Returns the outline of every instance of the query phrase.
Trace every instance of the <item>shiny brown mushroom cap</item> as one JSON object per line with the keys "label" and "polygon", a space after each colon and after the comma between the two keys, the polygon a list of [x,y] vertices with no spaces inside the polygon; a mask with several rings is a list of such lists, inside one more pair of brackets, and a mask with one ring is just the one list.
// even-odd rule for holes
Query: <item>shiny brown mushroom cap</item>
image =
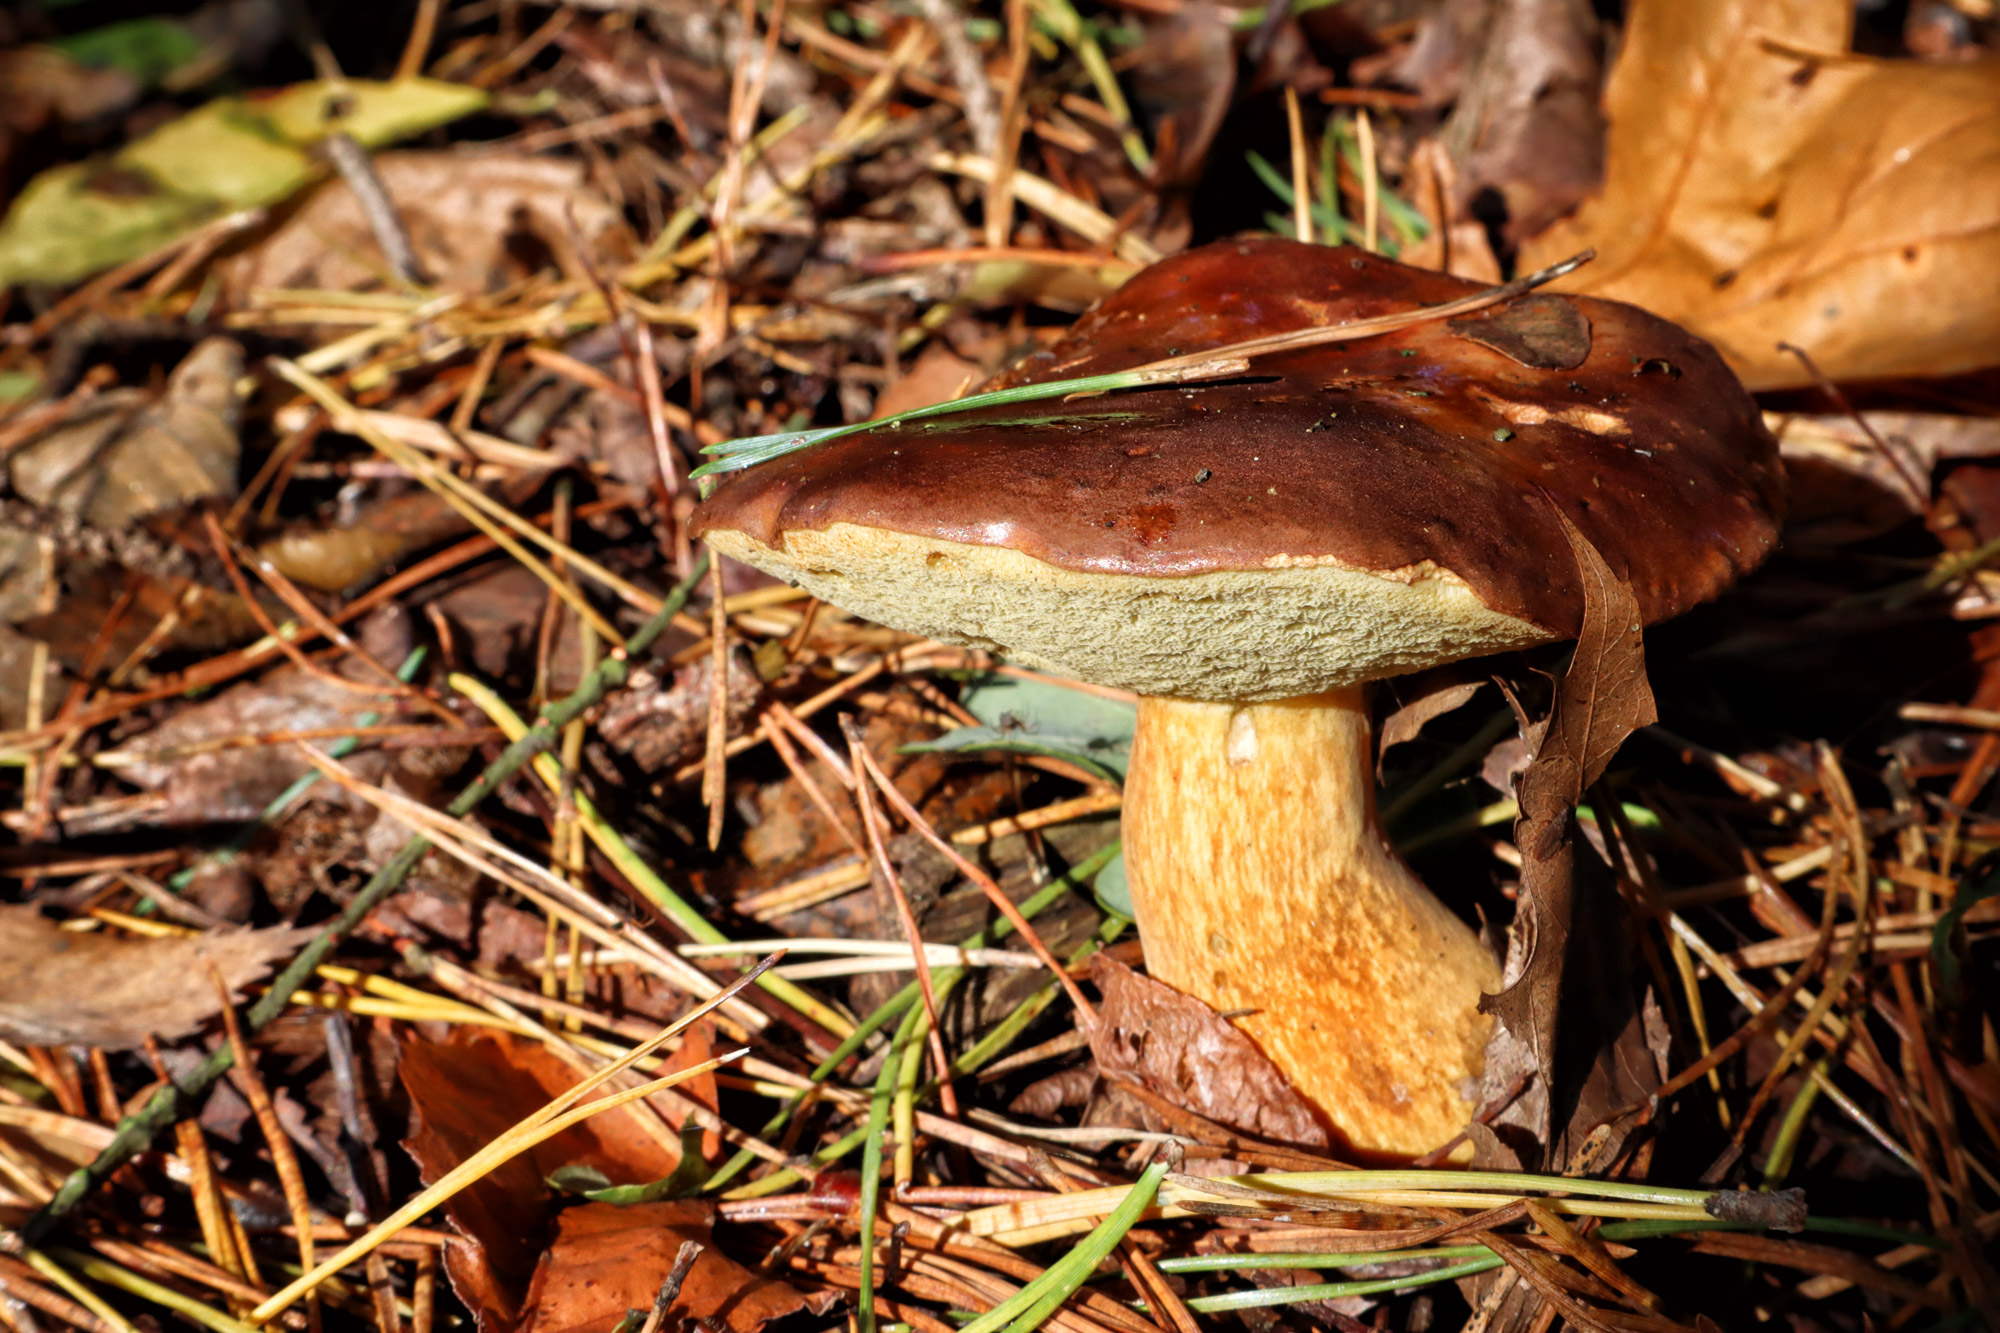
{"label": "shiny brown mushroom cap", "polygon": [[[1577,571],[1556,507],[1632,586],[1647,621],[1663,620],[1717,594],[1769,554],[1782,510],[1782,470],[1754,403],[1707,343],[1630,305],[1587,298],[1532,295],[1461,320],[1428,321],[1392,334],[1258,358],[1235,379],[971,411],[839,438],[726,478],[697,513],[697,528],[717,549],[800,583],[827,600],[897,627],[997,648],[1072,674],[1151,693],[1222,699],[1281,698],[1577,632],[1583,607]],[[1479,290],[1476,284],[1347,249],[1260,238],[1209,245],[1152,265],[1080,320],[1060,342],[1008,371],[993,387],[1105,373],[1283,331],[1342,323],[1444,303]]]}

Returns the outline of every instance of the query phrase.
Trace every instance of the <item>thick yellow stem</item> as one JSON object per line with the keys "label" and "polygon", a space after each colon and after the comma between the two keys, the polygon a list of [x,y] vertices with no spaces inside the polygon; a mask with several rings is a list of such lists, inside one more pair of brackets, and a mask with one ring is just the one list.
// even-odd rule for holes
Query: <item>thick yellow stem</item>
{"label": "thick yellow stem", "polygon": [[1438,1146],[1464,1128],[1471,1114],[1490,1020],[1476,1010],[1482,990],[1498,990],[1500,970],[1472,931],[1433,897],[1388,847],[1375,820],[1367,714],[1359,687],[1306,698],[1243,706],[1147,698],[1141,703],[1123,813],[1126,865],[1149,970],[1153,975],[1225,1012],[1252,1010],[1235,1020],[1318,1107],[1350,1148],[1373,1154],[1411,1158]]}

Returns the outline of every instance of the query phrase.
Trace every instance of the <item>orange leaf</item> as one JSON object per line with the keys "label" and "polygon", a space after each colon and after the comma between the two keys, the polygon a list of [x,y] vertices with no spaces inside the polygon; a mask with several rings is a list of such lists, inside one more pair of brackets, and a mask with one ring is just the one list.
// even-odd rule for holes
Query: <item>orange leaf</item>
{"label": "orange leaf", "polygon": [[1570,221],[1556,225],[1523,247],[1523,271],[1595,246],[1599,259],[1566,282],[1567,289],[1632,301],[1713,341],[1752,390],[1798,387],[1811,379],[1780,341],[1803,347],[1833,379],[1961,373],[2000,361],[2000,59],[1947,65],[1850,54],[1852,6],[1842,0],[1640,0],[1631,7],[1624,43],[1605,95],[1610,119],[1605,189]]}

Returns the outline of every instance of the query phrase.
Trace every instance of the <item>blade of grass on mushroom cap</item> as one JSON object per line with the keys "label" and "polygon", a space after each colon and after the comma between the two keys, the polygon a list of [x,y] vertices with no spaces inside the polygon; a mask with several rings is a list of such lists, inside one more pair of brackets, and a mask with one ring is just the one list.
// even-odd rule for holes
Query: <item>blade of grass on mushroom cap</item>
{"label": "blade of grass on mushroom cap", "polygon": [[1199,359],[1199,369],[1177,367],[1160,373],[1141,369],[1014,387],[923,407],[878,420],[855,422],[847,425],[732,439],[703,448],[716,459],[692,471],[695,478],[742,470],[812,445],[849,435],[879,429],[896,429],[906,422],[991,407],[1175,383],[1211,375],[1236,374],[1247,368],[1243,360],[1220,354]]}
{"label": "blade of grass on mushroom cap", "polygon": [[867,431],[898,428],[906,422],[1014,403],[1097,394],[1180,383],[1244,372],[1249,357],[1386,334],[1427,322],[1469,313],[1523,294],[1579,268],[1595,256],[1590,249],[1524,277],[1449,302],[1385,316],[1270,335],[1166,359],[1118,372],[1019,386],[923,407],[884,418],[810,430],[736,438],[705,447],[703,451],[714,459],[690,473],[697,479],[745,469],[816,444]]}

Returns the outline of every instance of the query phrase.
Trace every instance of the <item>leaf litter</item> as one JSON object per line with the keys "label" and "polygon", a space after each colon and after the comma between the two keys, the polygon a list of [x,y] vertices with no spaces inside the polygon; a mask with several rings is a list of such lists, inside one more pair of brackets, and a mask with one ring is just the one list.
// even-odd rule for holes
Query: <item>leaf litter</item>
{"label": "leaf litter", "polygon": [[[416,33],[330,22],[314,81],[268,58],[253,13],[202,12],[156,67],[57,9],[9,31],[0,307],[5,825],[0,1221],[39,1247],[0,1261],[0,1310],[15,1327],[255,1323],[574,1329],[952,1326],[1128,1333],[1198,1327],[1688,1327],[1767,1316],[1838,1329],[1988,1306],[2000,1105],[1991,1032],[2000,696],[1991,632],[2000,523],[1978,163],[1997,32],[1972,4],[1893,20],[1822,3],[1632,7],[1609,23],[1571,6],[1413,4],[1406,23],[1302,5],[1250,23],[1205,5],[605,6],[486,7],[418,4]],[[1793,479],[1791,549],[1726,601],[1638,640],[1626,590],[1578,543],[1591,604],[1582,641],[1392,685],[1378,700],[1383,807],[1414,868],[1511,960],[1466,1167],[1332,1161],[1312,1111],[1229,1019],[1145,976],[1115,840],[1132,702],[868,624],[729,563],[709,581],[684,527],[703,450],[948,404],[1050,337],[1148,258],[1261,224],[1274,199],[1309,231],[1492,282],[1596,245],[1570,286],[1639,300],[1713,338],[1757,388]],[[665,1068],[748,1054],[542,1141],[430,1210],[418,1184],[484,1161],[551,1103],[741,975],[779,939],[812,945],[722,1004]],[[1529,297],[1450,329],[1527,367],[1562,367],[1588,339],[1567,302]],[[315,1264],[366,1234],[308,1311],[274,1313],[307,1216]],[[245,1013],[252,1065],[227,1077],[212,959]],[[249,1082],[264,1083],[298,1164],[249,1128]],[[925,943],[938,1029],[913,974],[902,900]],[[1465,707],[1495,678],[1526,720]],[[1304,103],[1299,140],[1269,113],[1287,87]],[[719,846],[697,789],[718,770]]]}

